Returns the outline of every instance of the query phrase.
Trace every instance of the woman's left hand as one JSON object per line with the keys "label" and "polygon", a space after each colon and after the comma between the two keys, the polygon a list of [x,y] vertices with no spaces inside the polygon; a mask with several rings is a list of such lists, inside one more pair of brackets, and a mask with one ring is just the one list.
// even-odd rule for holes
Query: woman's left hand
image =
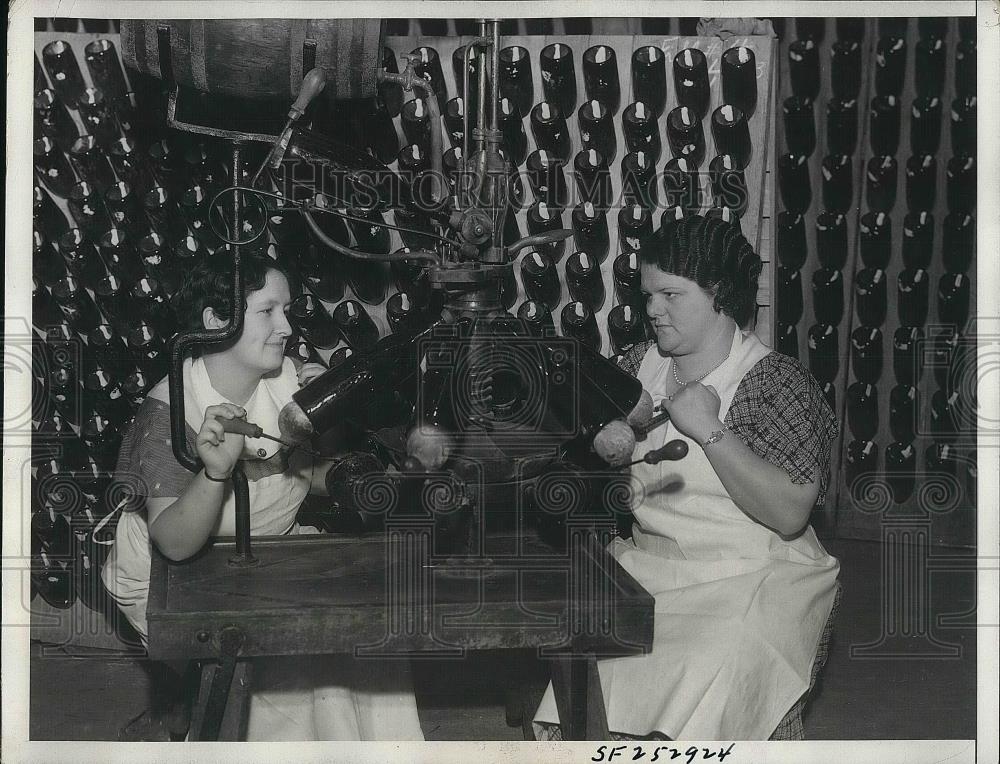
{"label": "woman's left hand", "polygon": [[712,432],[721,428],[719,417],[721,400],[714,387],[692,381],[664,400],[662,405],[670,415],[670,420],[680,433],[702,444],[710,436]]}

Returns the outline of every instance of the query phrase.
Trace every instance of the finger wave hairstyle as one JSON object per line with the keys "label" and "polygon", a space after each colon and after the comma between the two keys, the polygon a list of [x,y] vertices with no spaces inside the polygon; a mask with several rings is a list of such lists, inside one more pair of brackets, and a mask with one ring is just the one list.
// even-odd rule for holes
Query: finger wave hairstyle
{"label": "finger wave hairstyle", "polygon": [[[233,261],[229,252],[219,252],[202,260],[187,274],[181,287],[173,297],[172,306],[177,317],[180,331],[204,328],[203,312],[206,307],[212,307],[218,317],[227,321],[233,316],[232,303]],[[287,264],[262,252],[247,252],[241,254],[241,266],[243,273],[246,294],[262,289],[265,283],[268,270],[274,270],[285,275],[294,298],[297,290],[297,280]]]}
{"label": "finger wave hairstyle", "polygon": [[689,279],[714,296],[714,309],[732,317],[740,327],[746,326],[754,315],[759,275],[762,268],[762,262],[738,227],[717,218],[707,218],[700,215],[693,215],[667,225],[648,240],[639,253],[640,263],[657,266],[660,270]]}

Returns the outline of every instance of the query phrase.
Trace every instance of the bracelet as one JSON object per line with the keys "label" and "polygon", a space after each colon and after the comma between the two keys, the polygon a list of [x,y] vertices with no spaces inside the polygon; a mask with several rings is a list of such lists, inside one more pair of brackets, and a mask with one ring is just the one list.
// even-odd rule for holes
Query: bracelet
{"label": "bracelet", "polygon": [[213,482],[224,483],[228,482],[231,477],[231,473],[225,477],[219,478],[213,477],[208,474],[207,470],[202,470],[205,478]]}
{"label": "bracelet", "polygon": [[710,435],[702,444],[703,448],[715,443],[723,439],[730,429],[723,424],[723,429],[714,431]]}

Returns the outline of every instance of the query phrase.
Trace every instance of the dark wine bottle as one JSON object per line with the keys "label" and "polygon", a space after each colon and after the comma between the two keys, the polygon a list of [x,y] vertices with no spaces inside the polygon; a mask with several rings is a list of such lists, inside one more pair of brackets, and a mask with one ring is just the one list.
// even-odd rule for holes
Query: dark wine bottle
{"label": "dark wine bottle", "polygon": [[95,86],[101,89],[110,100],[126,95],[128,88],[113,40],[104,37],[89,42],[84,49],[84,59]]}
{"label": "dark wine bottle", "polygon": [[932,256],[934,236],[934,217],[930,212],[924,211],[906,213],[904,220],[902,251],[902,257],[905,268],[928,268]]}
{"label": "dark wine bottle", "polygon": [[830,51],[830,83],[833,96],[839,99],[849,100],[857,98],[860,90],[862,75],[861,43],[855,40],[845,39],[837,39],[832,45]]}
{"label": "dark wine bottle", "polygon": [[620,88],[617,58],[614,49],[606,45],[596,45],[584,51],[583,60],[583,70],[585,89],[588,99],[599,101],[607,107],[612,114],[617,113],[620,105]]}
{"label": "dark wine bottle", "polygon": [[786,209],[794,213],[804,214],[809,208],[812,198],[807,159],[806,155],[783,154],[778,157],[778,184],[781,195],[782,201]]}
{"label": "dark wine bottle", "polygon": [[293,300],[288,311],[289,320],[295,330],[300,334],[312,345],[318,348],[327,349],[335,347],[342,339],[338,329],[323,304],[311,294],[302,294]]}
{"label": "dark wine bottle", "polygon": [[561,312],[561,326],[563,336],[573,337],[596,352],[601,352],[601,335],[594,314],[586,304],[578,301],[574,301],[567,304]]}
{"label": "dark wine bottle", "polygon": [[828,211],[836,213],[845,213],[851,208],[853,199],[853,170],[851,157],[847,155],[828,155],[822,159],[821,172],[823,180],[822,187],[824,207]]}
{"label": "dark wine bottle", "polygon": [[964,272],[970,269],[974,257],[976,236],[976,226],[974,217],[966,213],[949,213],[944,220],[942,258],[946,270],[950,272]]}
{"label": "dark wine bottle", "polygon": [[573,52],[569,46],[561,43],[553,43],[543,48],[540,55],[541,76],[545,101],[557,105],[562,114],[572,113],[576,109],[577,96],[576,79]]}
{"label": "dark wine bottle", "polygon": [[878,445],[874,442],[869,440],[853,440],[848,444],[845,454],[845,468],[847,485],[850,488],[860,475],[868,474],[876,471],[877,467],[879,451]]}
{"label": "dark wine bottle", "polygon": [[[816,145],[816,133],[813,101],[809,98],[793,95],[785,99],[782,105],[782,109],[785,132],[785,144],[789,153],[808,157],[812,155]],[[833,140],[832,130],[828,129],[827,135]]]}
{"label": "dark wine bottle", "polygon": [[643,246],[653,235],[653,227],[652,216],[648,208],[638,204],[634,204],[622,208],[619,212],[618,219],[619,247],[622,253],[640,251]]}
{"label": "dark wine bottle", "polygon": [[572,218],[575,245],[577,250],[586,253],[599,263],[603,263],[609,252],[609,235],[606,215],[605,211],[597,209],[592,202],[586,201],[576,206],[573,211]]}
{"label": "dark wine bottle", "polygon": [[54,140],[46,136],[42,136],[33,142],[33,158],[34,166],[37,177],[51,193],[62,198],[67,198],[77,182],[75,174],[65,156]]}
{"label": "dark wine bottle", "polygon": [[613,120],[613,114],[607,105],[598,100],[590,100],[581,105],[578,114],[581,142],[583,150],[594,149],[601,153],[609,164],[613,162],[617,153],[617,142]]}
{"label": "dark wine bottle", "polygon": [[[533,235],[563,228],[562,215],[561,211],[551,207],[542,201],[537,201],[528,210],[526,219],[529,234]],[[554,243],[539,245],[536,249],[547,254],[556,262],[560,260],[565,252],[566,242],[562,240]]]}
{"label": "dark wine bottle", "polygon": [[945,73],[946,51],[943,38],[938,37],[920,39],[917,43],[915,49],[915,91],[920,96],[940,96],[944,86]]}
{"label": "dark wine bottle", "polygon": [[106,151],[120,136],[119,127],[113,110],[100,89],[94,88],[86,88],[79,103],[79,113],[86,134],[93,135],[101,149]]}
{"label": "dark wine bottle", "polygon": [[704,52],[697,48],[689,47],[680,51],[673,60],[673,76],[677,101],[682,107],[688,107],[694,111],[698,122],[707,114],[710,97],[710,89],[707,62]]}
{"label": "dark wine bottle", "polygon": [[870,110],[870,124],[869,131],[870,143],[873,154],[880,157],[895,155],[899,144],[900,122],[900,102],[896,95],[878,95],[872,99]]}
{"label": "dark wine bottle", "polygon": [[550,311],[554,311],[562,300],[560,284],[554,263],[548,254],[536,251],[524,256],[521,261],[521,279],[526,296],[531,300],[545,304]]}
{"label": "dark wine bottle", "polygon": [[783,211],[778,213],[776,224],[776,254],[780,264],[793,270],[798,270],[804,265],[808,256],[804,217],[800,214]]}
{"label": "dark wine bottle", "polygon": [[654,165],[658,163],[662,152],[662,147],[657,120],[657,115],[644,101],[636,101],[627,107],[623,113],[622,120],[622,126],[627,150],[631,153],[642,151],[648,156]]}
{"label": "dark wine bottle", "polygon": [[881,331],[877,328],[862,326],[852,331],[851,344],[852,363],[856,379],[862,382],[876,384],[880,376],[883,364],[883,339]]}
{"label": "dark wine bottle", "polygon": [[[636,49],[633,53],[631,70],[632,76],[633,94],[637,102],[641,102],[651,110],[653,123],[663,112],[667,98],[667,91],[665,54],[661,48],[652,45],[648,45]],[[636,149],[630,147],[630,151]]]}
{"label": "dark wine bottle", "polygon": [[719,155],[729,155],[733,157],[740,169],[744,169],[749,165],[752,154],[752,144],[746,115],[737,107],[728,103],[718,107],[711,115],[711,125],[716,151]]}
{"label": "dark wine bottle", "polygon": [[900,384],[909,385],[916,385],[921,378],[923,370],[924,338],[923,328],[916,326],[900,326],[893,335],[893,366],[895,377]]}
{"label": "dark wine bottle", "polygon": [[595,261],[583,252],[575,252],[566,260],[566,282],[571,297],[575,300],[585,303],[595,314],[600,311],[603,306],[605,298],[605,291],[599,263]]}
{"label": "dark wine bottle", "polygon": [[71,45],[64,40],[57,40],[47,44],[42,51],[42,59],[52,85],[61,100],[70,108],[76,109],[86,86]]}
{"label": "dark wine bottle", "polygon": [[891,219],[883,212],[874,213],[868,212],[861,216],[860,227],[860,250],[861,260],[867,268],[887,268],[891,257],[892,231]]}
{"label": "dark wine bottle", "polygon": [[886,36],[878,40],[876,47],[875,65],[875,90],[878,96],[892,95],[898,97],[901,93],[905,77],[907,50],[906,40],[902,37]]}
{"label": "dark wine bottle", "polygon": [[81,284],[73,276],[67,276],[54,284],[52,288],[52,295],[62,312],[65,319],[76,332],[87,332],[102,323],[100,315],[96,305]]}
{"label": "dark wine bottle", "polygon": [[528,300],[520,304],[517,315],[523,321],[534,336],[555,336],[556,332],[552,315],[545,303]]}
{"label": "dark wine bottle", "polygon": [[820,88],[820,70],[818,45],[812,40],[795,40],[788,45],[789,73],[793,94],[815,100]]}
{"label": "dark wine bottle", "polygon": [[79,132],[66,107],[59,99],[54,90],[46,88],[36,92],[34,99],[34,138],[47,137],[56,143],[62,151],[68,151],[74,142],[79,136]]}
{"label": "dark wine bottle", "polygon": [[610,173],[606,160],[598,151],[592,149],[578,152],[574,160],[574,171],[581,200],[592,204],[599,212],[604,213],[611,206],[613,193]]}
{"label": "dark wine bottle", "polygon": [[942,107],[940,98],[933,96],[922,96],[914,99],[911,108],[910,133],[910,143],[911,151],[915,154],[936,154],[940,144]]}
{"label": "dark wine bottle", "polygon": [[571,148],[570,136],[563,113],[553,102],[545,101],[536,105],[530,112],[530,121],[537,148],[546,150],[565,160],[569,159]]}
{"label": "dark wine bottle", "polygon": [[919,410],[917,388],[904,384],[898,384],[892,388],[890,395],[889,416],[890,430],[894,439],[903,442],[911,442],[916,436],[918,421],[917,417]]}
{"label": "dark wine bottle", "polygon": [[353,300],[345,300],[336,307],[333,313],[333,322],[346,343],[356,352],[362,352],[368,350],[375,345],[379,338],[379,332],[374,322],[361,304]]}
{"label": "dark wine bottle", "polygon": [[837,326],[828,324],[818,324],[810,327],[807,340],[810,372],[821,382],[832,382],[836,377],[839,366],[839,338]]}
{"label": "dark wine bottle", "polygon": [[876,386],[863,382],[855,382],[847,388],[847,402],[848,422],[852,433],[858,440],[869,440],[874,438],[878,431],[878,391]]}
{"label": "dark wine bottle", "polygon": [[95,187],[101,194],[105,193],[116,180],[113,170],[104,152],[93,135],[82,135],[74,141],[69,152],[70,163],[80,180],[85,181]]}
{"label": "dark wine bottle", "polygon": [[868,159],[866,174],[866,198],[868,206],[871,210],[878,212],[890,212],[895,204],[898,173],[898,164],[893,156],[877,156]]}
{"label": "dark wine bottle", "polygon": [[865,326],[874,327],[881,326],[885,320],[887,308],[887,278],[884,271],[880,269],[863,269],[857,273],[855,280],[855,305],[859,321]]}
{"label": "dark wine bottle", "polygon": [[679,158],[686,158],[693,164],[695,168],[700,167],[705,155],[705,139],[700,114],[697,110],[688,106],[680,106],[671,110],[667,117],[667,134],[672,156]]}
{"label": "dark wine bottle", "polygon": [[831,98],[827,103],[826,135],[828,149],[831,153],[853,155],[857,146],[858,134],[858,111],[856,99],[849,99]]}
{"label": "dark wine bottle", "polygon": [[906,326],[922,326],[926,321],[928,308],[929,278],[926,272],[922,269],[911,269],[907,268],[902,271],[897,278],[897,306],[900,323]]}
{"label": "dark wine bottle", "polygon": [[779,266],[776,276],[776,316],[779,323],[793,326],[801,320],[803,311],[803,300],[801,274],[799,270]]}
{"label": "dark wine bottle", "polygon": [[526,113],[532,108],[534,85],[529,51],[525,48],[520,46],[511,46],[500,50],[499,89],[500,96],[509,99],[517,106],[521,113]]}
{"label": "dark wine bottle", "polygon": [[568,190],[563,168],[564,162],[548,151],[541,149],[530,154],[527,159],[526,167],[529,183],[536,199],[554,207],[561,207],[566,204],[568,197]]}

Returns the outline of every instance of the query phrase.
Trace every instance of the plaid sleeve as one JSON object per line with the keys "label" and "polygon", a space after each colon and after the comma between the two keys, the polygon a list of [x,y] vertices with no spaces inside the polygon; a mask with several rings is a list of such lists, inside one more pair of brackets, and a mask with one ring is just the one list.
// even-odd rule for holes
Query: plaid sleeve
{"label": "plaid sleeve", "polygon": [[616,356],[615,360],[619,367],[631,375],[637,377],[643,359],[646,353],[655,341],[646,341],[632,345],[625,349],[620,355]]}
{"label": "plaid sleeve", "polygon": [[741,381],[726,418],[726,424],[758,455],[787,472],[793,483],[804,484],[819,478],[820,488],[817,504],[823,503],[828,487],[831,449],[838,432],[837,421],[818,383],[798,361],[773,351],[756,364]]}
{"label": "plaid sleeve", "polygon": [[[115,474],[115,481],[129,490],[139,503],[144,498],[178,498],[194,475],[180,465],[174,457],[171,444],[169,405],[148,396],[139,409],[122,442]],[[193,443],[195,434],[186,426],[187,438]]]}

